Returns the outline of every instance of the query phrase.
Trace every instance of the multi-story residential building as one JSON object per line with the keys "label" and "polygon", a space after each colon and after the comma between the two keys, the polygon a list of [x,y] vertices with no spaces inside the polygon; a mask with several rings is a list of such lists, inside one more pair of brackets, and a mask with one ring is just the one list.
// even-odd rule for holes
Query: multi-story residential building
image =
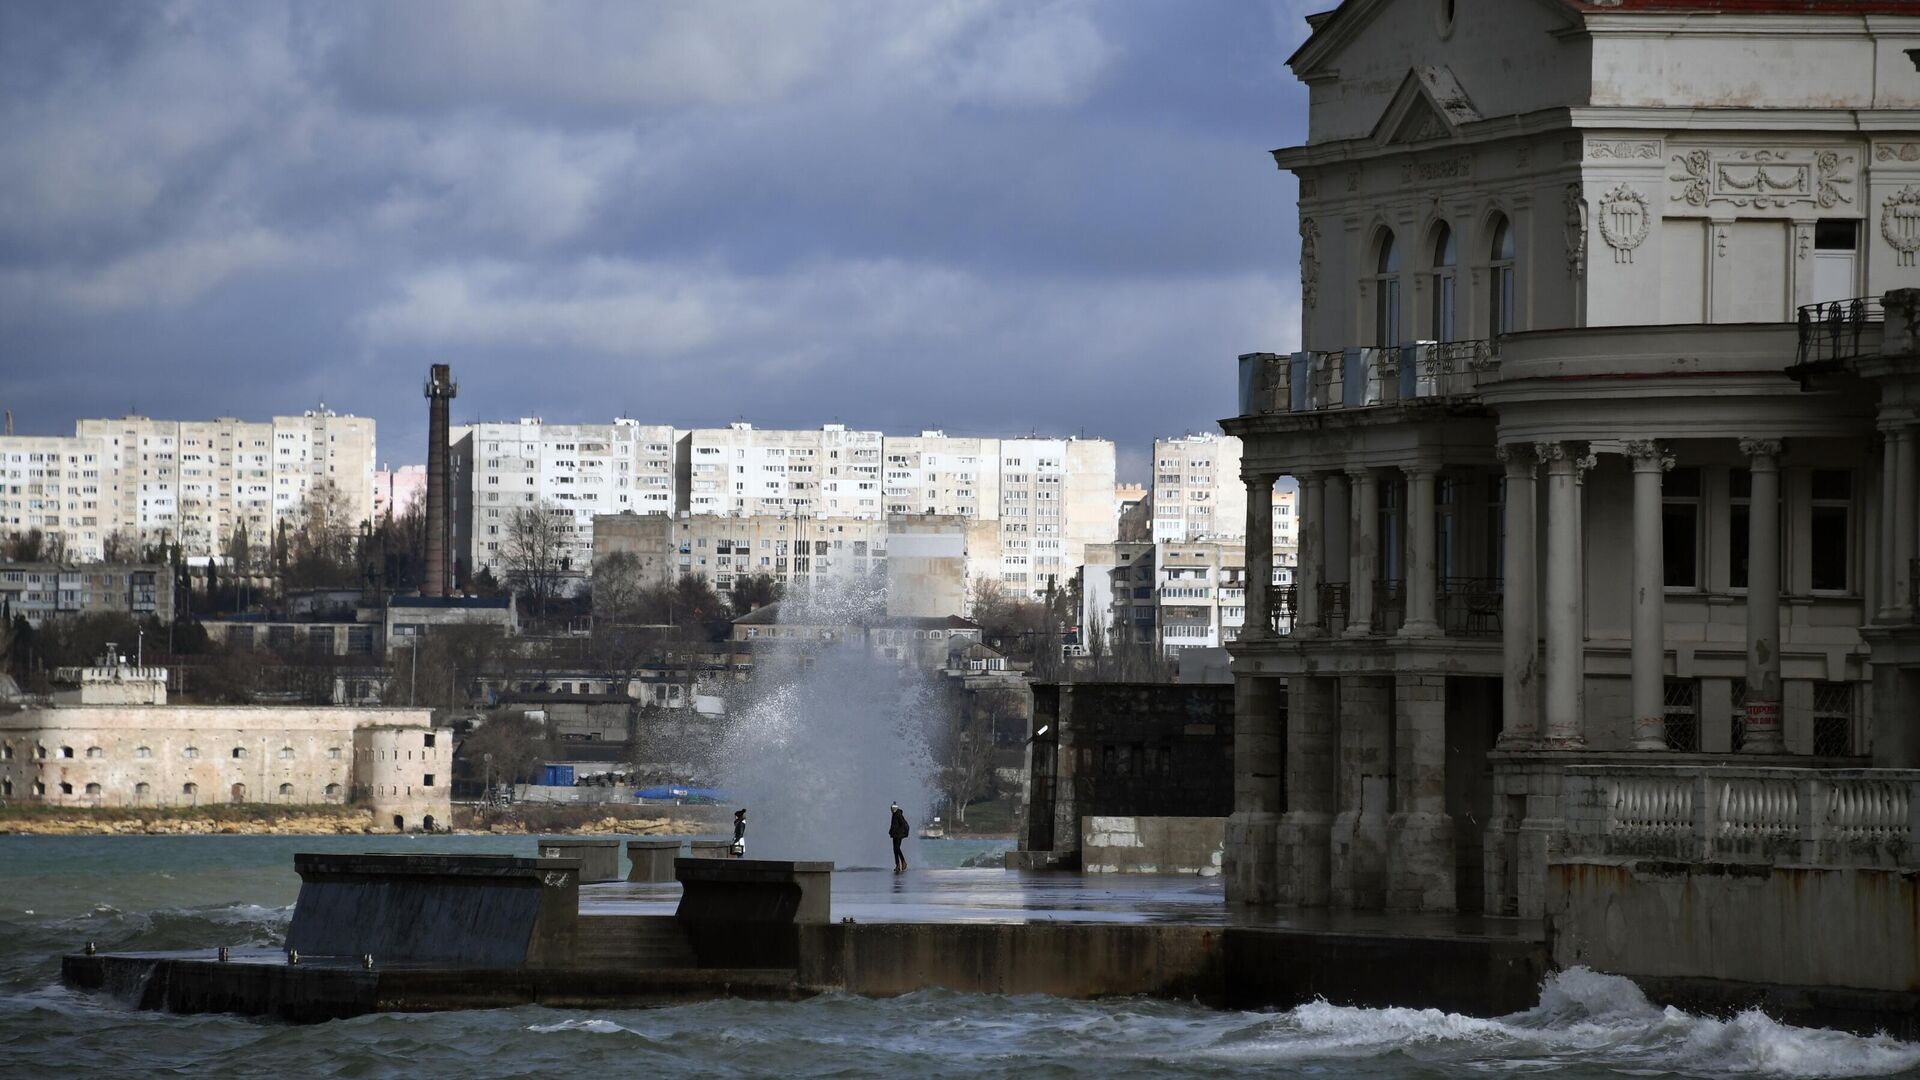
{"label": "multi-story residential building", "polygon": [[497,579],[504,575],[515,512],[529,508],[552,515],[560,522],[561,556],[573,572],[584,574],[593,558],[593,518],[607,514],[671,514],[674,503],[674,434],[672,428],[622,419],[609,424],[549,424],[537,418],[524,418],[514,423],[481,422],[451,433],[452,488],[466,497],[453,500],[455,550],[463,574],[489,570]]}
{"label": "multi-story residential building", "polygon": [[122,613],[137,619],[151,617],[168,624],[174,618],[174,594],[172,573],[165,564],[45,563],[0,563],[0,610],[7,618],[22,617],[35,626],[47,619],[98,613]]}
{"label": "multi-story residential building", "polygon": [[5,488],[0,494],[0,525],[11,535],[37,528],[61,542],[70,557],[94,560],[160,540],[181,544],[189,556],[223,552],[237,530],[245,527],[252,543],[264,547],[279,522],[296,516],[311,487],[324,477],[338,486],[345,513],[355,522],[371,518],[375,431],[372,419],[339,415],[323,408],[262,423],[225,418],[209,421],[167,421],[138,416],[78,420],[74,437],[11,436],[0,439]]}
{"label": "multi-story residential building", "polygon": [[426,487],[426,467],[422,465],[404,465],[376,470],[372,508],[374,521],[379,521],[391,513],[397,517],[404,514],[417,503],[424,507]]}
{"label": "multi-story residential building", "polygon": [[1000,579],[1008,590],[1024,596],[1043,596],[1049,586],[1062,587],[1082,563],[1086,545],[1113,542],[1117,528],[1114,444],[1107,440],[1075,438],[1053,439],[1027,438],[999,440],[1000,504],[999,513]]}
{"label": "multi-story residential building", "polygon": [[[1224,426],[1245,441],[1250,577],[1264,580],[1276,478],[1299,482],[1301,518],[1298,586],[1253,592],[1235,656],[1238,795],[1226,846],[1234,902],[1541,915],[1548,870],[1584,813],[1617,823],[1629,804],[1567,801],[1574,772],[1610,791],[1680,792],[1726,836],[1771,835],[1766,803],[1707,765],[1775,766],[1781,791],[1833,791],[1798,812],[1820,821],[1880,789],[1827,767],[1920,765],[1913,694],[1916,441],[1910,330],[1916,293],[1891,294],[1883,343],[1877,295],[1920,283],[1920,76],[1901,54],[1920,48],[1911,4],[1704,0],[1426,4],[1350,0],[1319,16],[1290,66],[1313,90],[1307,142],[1274,155],[1300,181],[1302,352],[1243,356],[1239,415]],[[1684,810],[1673,820],[1683,845],[1700,837]]]}
{"label": "multi-story residential building", "polygon": [[849,430],[842,424],[829,424],[817,430],[760,430],[745,422],[735,422],[726,428],[689,430],[679,434],[678,507],[696,514],[745,515],[779,514],[879,518],[887,512],[882,487],[882,434],[877,431]]}
{"label": "multi-story residential building", "polygon": [[113,491],[115,479],[98,439],[30,436],[0,436],[0,536],[19,537],[38,530],[49,545],[57,547],[61,558],[84,561],[104,559],[107,541],[117,525]]}
{"label": "multi-story residential building", "polygon": [[1103,557],[1108,546],[1112,549],[1108,590],[1111,608],[1109,640],[1117,647],[1132,645],[1150,646],[1172,655],[1183,649],[1221,646],[1238,638],[1245,618],[1244,548],[1238,543],[1168,542],[1164,543],[1126,543],[1095,547]]}
{"label": "multi-story residential building", "polygon": [[1239,476],[1242,443],[1236,437],[1202,433],[1155,440],[1153,451],[1152,487],[1153,501],[1152,539],[1156,542],[1245,538],[1245,491]]}
{"label": "multi-story residential building", "polygon": [[637,556],[644,586],[663,586],[689,574],[724,592],[748,577],[766,576],[787,590],[838,581],[881,580],[886,584],[889,615],[962,614],[968,601],[968,520],[957,516],[897,515],[884,519],[763,515],[733,516],[682,514],[666,517],[625,514],[602,516],[593,521],[595,557],[626,551]]}
{"label": "multi-story residential building", "polygon": [[887,514],[922,514],[955,515],[976,519],[999,517],[1000,497],[997,438],[949,437],[942,431],[930,430],[913,437],[883,436],[884,459],[883,492]]}

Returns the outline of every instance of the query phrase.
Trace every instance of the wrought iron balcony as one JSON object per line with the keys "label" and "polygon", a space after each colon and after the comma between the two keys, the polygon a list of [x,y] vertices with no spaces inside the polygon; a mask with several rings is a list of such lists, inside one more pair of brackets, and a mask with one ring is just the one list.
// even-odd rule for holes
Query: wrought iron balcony
{"label": "wrought iron balcony", "polygon": [[1481,385],[1498,378],[1499,360],[1497,341],[1473,340],[1449,342],[1419,342],[1396,346],[1273,354],[1248,354],[1241,356],[1241,415],[1277,414],[1457,401],[1473,397]]}
{"label": "wrought iron balcony", "polygon": [[[1435,598],[1436,615],[1443,634],[1452,637],[1499,637],[1502,631],[1503,590],[1500,579],[1450,577],[1441,579]],[[1378,635],[1398,634],[1404,623],[1406,610],[1406,581],[1399,579],[1380,579],[1375,581],[1371,628]],[[1321,607],[1313,625],[1322,632],[1339,633],[1348,623],[1350,591],[1347,583],[1323,583],[1316,588]],[[1268,623],[1274,635],[1287,636],[1299,628],[1299,587],[1295,585],[1270,586],[1268,597]]]}
{"label": "wrought iron balcony", "polygon": [[1869,328],[1884,325],[1884,311],[1879,297],[1863,297],[1803,306],[1798,309],[1798,364],[1854,358],[1874,351],[1879,346],[1880,334],[1868,332]]}
{"label": "wrought iron balcony", "polygon": [[1437,598],[1438,618],[1443,633],[1449,636],[1499,636],[1502,632],[1503,591],[1501,579],[1450,577],[1441,579],[1439,594]]}

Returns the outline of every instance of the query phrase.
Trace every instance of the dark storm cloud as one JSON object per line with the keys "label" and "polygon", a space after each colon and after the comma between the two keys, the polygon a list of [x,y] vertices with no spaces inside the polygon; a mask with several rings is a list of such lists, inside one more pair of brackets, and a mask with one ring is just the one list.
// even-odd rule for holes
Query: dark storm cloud
{"label": "dark storm cloud", "polygon": [[1296,4],[1023,2],[439,3],[0,5],[0,389],[20,431],[61,432],[82,415],[261,416],[327,404],[379,418],[383,460],[419,459],[418,377],[430,361],[455,363],[461,417],[600,421],[618,413],[689,427],[745,416],[765,425],[849,425],[1001,434],[1084,430],[1136,447],[1158,434],[1205,428],[1232,410],[1233,355],[1292,344],[1298,331],[1290,185],[1264,151],[1301,137],[1304,99],[1282,64],[1303,33]]}

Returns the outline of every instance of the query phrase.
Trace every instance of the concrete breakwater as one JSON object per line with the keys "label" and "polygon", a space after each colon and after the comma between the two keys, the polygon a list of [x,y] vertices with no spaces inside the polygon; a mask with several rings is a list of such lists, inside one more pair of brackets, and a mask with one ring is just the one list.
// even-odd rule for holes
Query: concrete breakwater
{"label": "concrete breakwater", "polygon": [[[119,809],[8,812],[0,808],[0,835],[74,836],[103,835],[271,835],[294,836],[345,835],[387,835],[398,831],[363,807],[285,807],[249,806],[144,811]],[[684,836],[719,828],[695,816],[618,817],[586,817],[576,814],[563,821],[550,814],[535,814],[522,818],[495,815],[486,821],[456,813],[453,828],[440,831],[456,834],[512,835],[554,833],[613,836],[618,835]]]}

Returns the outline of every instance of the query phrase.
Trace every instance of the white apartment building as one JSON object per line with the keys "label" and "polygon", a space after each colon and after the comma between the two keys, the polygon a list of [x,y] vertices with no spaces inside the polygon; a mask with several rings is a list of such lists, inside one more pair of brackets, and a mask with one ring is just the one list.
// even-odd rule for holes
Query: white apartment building
{"label": "white apartment building", "polygon": [[999,440],[1000,503],[999,513],[1000,579],[1010,592],[1032,596],[1044,595],[1049,583],[1062,588],[1082,563],[1086,544],[1112,543],[1118,535],[1114,443],[1100,439],[1069,438],[1059,439],[1025,438]]}
{"label": "white apartment building", "polygon": [[96,561],[104,558],[106,537],[114,531],[116,518],[111,495],[114,482],[98,439],[31,436],[0,436],[0,532],[15,537],[37,530],[62,545],[64,558],[75,561]]}
{"label": "white apartment building", "polygon": [[[1242,441],[1236,436],[1202,433],[1155,441],[1151,495],[1152,539],[1156,542],[1244,542],[1246,534],[1246,490],[1241,475]],[[1291,566],[1297,549],[1298,519],[1296,513],[1297,490],[1285,480],[1273,491],[1273,538],[1276,565]]]}
{"label": "white apartment building", "polygon": [[489,569],[497,579],[503,574],[515,510],[537,507],[563,520],[559,526],[569,567],[583,573],[592,561],[594,517],[607,514],[670,514],[674,506],[675,444],[673,428],[620,418],[609,424],[549,424],[536,417],[511,422],[482,422],[451,432],[451,489],[466,496],[453,499],[455,553],[467,574]]}
{"label": "white apartment building", "polygon": [[795,515],[879,518],[887,512],[882,489],[882,435],[879,431],[849,430],[842,424],[828,424],[817,430],[761,430],[746,422],[736,422],[725,428],[687,430],[679,433],[680,473],[678,507],[694,514],[745,515]]}
{"label": "white apartment building", "polygon": [[1221,646],[1238,639],[1245,617],[1245,553],[1242,544],[1209,542],[1123,543],[1096,547],[1108,565],[1111,614],[1107,639],[1115,646],[1152,645],[1170,656],[1183,649]]}
{"label": "white apartment building", "polygon": [[1000,505],[999,439],[949,436],[938,430],[928,430],[914,437],[884,437],[883,491],[887,513],[956,515],[976,519],[997,519]]}
{"label": "white apartment building", "polygon": [[163,539],[182,544],[189,556],[221,553],[238,528],[245,527],[252,542],[263,549],[281,519],[296,515],[313,484],[325,478],[337,484],[353,522],[372,518],[375,427],[373,419],[336,414],[324,407],[260,423],[224,417],[209,421],[170,421],[138,416],[79,420],[73,437],[13,436],[0,438],[4,488],[0,493],[0,525],[11,535],[37,528],[60,538],[70,559],[105,558],[111,537],[127,548]]}

